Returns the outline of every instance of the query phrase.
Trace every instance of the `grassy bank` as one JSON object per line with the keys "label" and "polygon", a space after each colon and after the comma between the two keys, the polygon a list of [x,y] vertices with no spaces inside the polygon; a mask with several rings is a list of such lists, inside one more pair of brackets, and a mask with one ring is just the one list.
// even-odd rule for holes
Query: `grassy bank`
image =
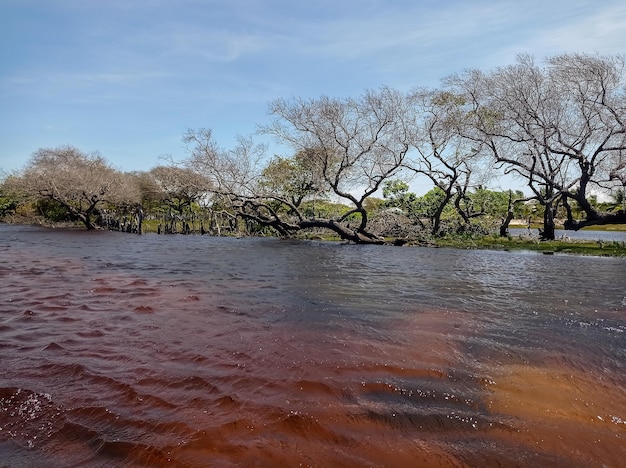
{"label": "grassy bank", "polygon": [[522,237],[509,237],[486,236],[478,238],[444,238],[435,240],[434,245],[438,247],[445,247],[465,249],[480,249],[512,251],[517,250],[525,250],[542,252],[546,254],[562,253],[567,254],[610,256],[626,257],[626,242],[610,241],[568,240],[541,241],[537,239]]}
{"label": "grassy bank", "polygon": [[[610,224],[606,225],[596,225],[587,227],[580,229],[583,231],[626,231],[626,225],[614,224]],[[528,224],[523,221],[516,220],[515,222],[511,222],[509,228],[515,228],[524,229],[528,228]],[[543,224],[538,222],[531,222],[530,228],[535,230],[543,228]],[[556,228],[557,231],[566,232],[562,227],[562,223],[557,223]]]}

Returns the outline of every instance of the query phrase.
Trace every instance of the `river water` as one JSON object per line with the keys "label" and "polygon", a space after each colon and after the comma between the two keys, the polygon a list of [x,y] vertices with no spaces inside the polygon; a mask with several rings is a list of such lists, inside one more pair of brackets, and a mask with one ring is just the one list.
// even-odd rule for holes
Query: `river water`
{"label": "river water", "polygon": [[118,466],[192,467],[215,466],[622,466],[626,457],[626,259],[511,252],[372,246],[270,239],[170,236],[55,230],[0,224],[0,465],[13,467]]}

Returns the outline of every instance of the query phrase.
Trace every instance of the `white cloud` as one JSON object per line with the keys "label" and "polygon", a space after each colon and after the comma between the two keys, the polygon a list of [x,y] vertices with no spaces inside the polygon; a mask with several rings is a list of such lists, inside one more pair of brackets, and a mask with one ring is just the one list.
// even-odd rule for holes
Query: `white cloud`
{"label": "white cloud", "polygon": [[533,49],[548,48],[555,52],[565,51],[596,52],[614,54],[626,52],[626,5],[614,5],[608,7],[596,8],[588,15],[571,19],[573,20],[548,30],[541,31],[530,45]]}

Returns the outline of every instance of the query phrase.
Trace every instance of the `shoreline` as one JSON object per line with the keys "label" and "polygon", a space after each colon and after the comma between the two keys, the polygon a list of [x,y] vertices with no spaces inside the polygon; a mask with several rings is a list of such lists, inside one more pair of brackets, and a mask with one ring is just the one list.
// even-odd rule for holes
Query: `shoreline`
{"label": "shoreline", "polygon": [[[560,254],[614,257],[626,257],[626,241],[610,240],[597,240],[561,238],[550,241],[539,240],[537,236],[520,234],[501,237],[495,234],[489,234],[484,236],[470,237],[453,236],[423,240],[415,239],[400,243],[393,240],[381,245],[412,247],[441,248],[450,248],[466,250],[528,251],[538,252],[547,255]],[[1,220],[0,224],[37,227],[45,229],[93,232],[69,223],[53,224],[47,224],[8,222]],[[342,242],[339,238],[331,236],[303,236],[293,238],[297,240],[329,242]],[[188,235],[203,235],[199,233],[193,232],[189,234],[160,234],[165,236]],[[155,232],[145,231],[142,235],[160,235]],[[241,236],[213,236],[209,233],[204,235],[214,237],[231,237],[235,238]],[[517,227],[511,226],[511,228],[520,229]],[[522,229],[526,229],[525,225]]]}
{"label": "shoreline", "polygon": [[[584,227],[579,231],[599,231],[622,232],[626,232],[626,225],[607,224],[609,225],[597,225]],[[520,229],[528,229],[528,223],[523,220],[513,219],[509,225],[509,228]],[[556,230],[560,231],[571,232],[576,232],[578,231],[565,230],[563,227],[563,221],[560,220],[555,226]],[[530,229],[532,230],[536,229],[540,229],[543,227],[541,223],[531,222]]]}

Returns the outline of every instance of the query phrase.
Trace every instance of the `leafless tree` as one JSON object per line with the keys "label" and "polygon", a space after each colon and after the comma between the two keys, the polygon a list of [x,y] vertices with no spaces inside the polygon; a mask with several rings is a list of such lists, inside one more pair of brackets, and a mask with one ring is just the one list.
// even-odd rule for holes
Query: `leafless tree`
{"label": "leafless tree", "polygon": [[276,137],[283,143],[291,146],[297,154],[306,156],[311,175],[317,177],[318,190],[329,193],[338,200],[349,205],[350,209],[339,217],[331,219],[305,216],[296,209],[297,220],[292,229],[303,229],[309,227],[322,227],[332,230],[344,239],[356,242],[379,243],[384,241],[368,230],[368,214],[365,201],[381,188],[382,183],[399,172],[409,151],[414,132],[414,108],[405,94],[388,88],[383,88],[377,91],[368,91],[358,98],[336,99],[325,97],[310,100],[298,99],[287,100],[279,99],[271,103],[270,110],[275,119],[263,131]]}
{"label": "leafless tree", "polygon": [[467,224],[475,214],[461,208],[461,202],[465,197],[472,185],[485,183],[482,169],[484,161],[481,143],[462,138],[462,128],[466,123],[463,107],[464,100],[463,96],[441,90],[417,89],[410,95],[417,108],[416,113],[419,117],[415,124],[417,130],[413,144],[417,151],[403,164],[412,172],[426,176],[443,195],[439,200],[432,221],[432,234],[437,235],[440,230],[441,216],[444,209],[450,202],[454,202],[457,210]]}
{"label": "leafless tree", "polygon": [[[581,54],[555,56],[549,59],[549,76],[557,83],[565,117],[554,138],[549,141],[550,152],[567,155],[575,169],[577,182],[574,190],[563,190],[563,201],[569,215],[564,228],[576,230],[586,226],[616,223],[626,223],[626,215],[624,211],[612,213],[600,213],[590,201],[591,196],[604,188],[613,189],[623,187],[626,162],[626,76],[624,72],[624,58]],[[575,201],[587,215],[583,221],[574,220],[568,203],[570,199]]]}
{"label": "leafless tree", "polygon": [[[357,99],[333,99],[326,97],[310,100],[297,99],[287,100],[280,99],[271,103],[270,111],[274,118],[270,124],[262,128],[262,132],[275,136],[284,144],[290,145],[294,152],[294,157],[275,158],[268,163],[264,159],[264,147],[255,144],[251,139],[240,138],[234,149],[225,151],[215,143],[210,130],[189,131],[185,137],[190,153],[189,166],[207,176],[213,183],[213,190],[226,200],[239,216],[276,230],[280,235],[288,236],[305,229],[316,228],[329,229],[344,239],[361,243],[383,243],[383,239],[367,230],[368,215],[365,201],[381,187],[382,182],[399,171],[409,149],[412,136],[413,109],[403,94],[387,88],[369,92]],[[303,200],[327,193],[336,200],[351,205],[348,210],[335,217],[323,217],[314,211],[301,209]]]}
{"label": "leafless tree", "polygon": [[234,147],[227,150],[218,145],[214,138],[210,129],[187,130],[183,138],[187,146],[189,157],[185,162],[186,166],[207,179],[214,195],[214,205],[219,208],[221,217],[237,216],[253,220],[254,209],[250,208],[257,206],[262,207],[266,202],[260,195],[260,187],[265,161],[266,146],[255,142],[252,137],[238,136]]}
{"label": "leafless tree", "polygon": [[[446,83],[451,90],[465,97],[469,125],[465,134],[467,138],[485,145],[498,165],[504,168],[505,172],[521,176],[544,208],[544,228],[542,234],[545,239],[554,239],[554,213],[559,202],[565,203],[568,214],[565,228],[576,229],[589,225],[613,222],[626,223],[624,213],[598,213],[589,200],[590,190],[600,188],[611,180],[611,174],[615,175],[617,161],[623,161],[626,147],[624,120],[625,106],[623,59],[619,57],[606,57],[578,54],[566,54],[549,58],[545,67],[537,66],[531,56],[521,55],[516,64],[486,73],[474,70],[449,78]],[[568,200],[575,200],[586,214],[586,220],[574,221]]]}

